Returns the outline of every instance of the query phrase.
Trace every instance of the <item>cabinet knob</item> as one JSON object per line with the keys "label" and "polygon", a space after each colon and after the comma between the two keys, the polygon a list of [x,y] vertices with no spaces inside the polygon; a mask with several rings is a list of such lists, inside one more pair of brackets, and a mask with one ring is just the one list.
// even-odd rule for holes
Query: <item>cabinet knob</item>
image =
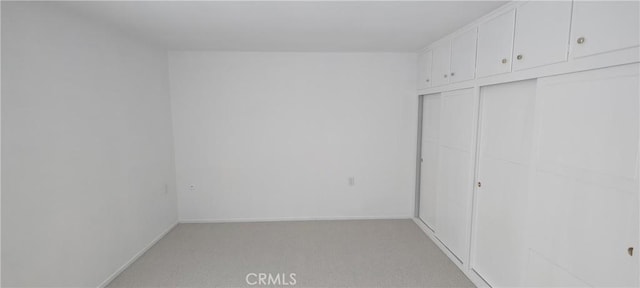
{"label": "cabinet knob", "polygon": [[583,44],[585,42],[585,38],[584,37],[580,37],[577,39],[577,43],[579,44]]}
{"label": "cabinet knob", "polygon": [[502,64],[506,64],[507,63],[507,59],[505,58],[504,57],[501,61]]}
{"label": "cabinet knob", "polygon": [[449,76],[446,74],[444,74],[444,78],[447,78]]}
{"label": "cabinet knob", "polygon": [[523,59],[523,55],[519,54],[521,55],[517,55],[517,60],[522,60]]}
{"label": "cabinet knob", "polygon": [[453,72],[449,75],[454,76],[456,74]]}
{"label": "cabinet knob", "polygon": [[428,82],[431,80],[429,79],[424,80],[427,82]]}
{"label": "cabinet knob", "polygon": [[627,250],[627,251],[629,255],[629,256],[633,256],[633,253],[634,247],[629,247]]}

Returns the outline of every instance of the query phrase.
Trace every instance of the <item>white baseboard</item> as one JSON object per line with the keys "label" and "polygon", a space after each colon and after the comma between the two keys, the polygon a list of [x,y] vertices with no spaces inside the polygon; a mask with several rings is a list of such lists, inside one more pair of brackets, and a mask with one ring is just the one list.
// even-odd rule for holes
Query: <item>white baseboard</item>
{"label": "white baseboard", "polygon": [[414,217],[413,220],[419,227],[443,252],[471,281],[476,287],[490,287],[484,280],[471,269],[467,267],[458,260],[455,255],[452,254],[435,236],[434,232],[424,223],[419,219]]}
{"label": "white baseboard", "polygon": [[361,216],[339,217],[294,217],[272,218],[243,218],[221,219],[180,219],[179,223],[191,224],[200,223],[230,223],[253,222],[275,222],[298,221],[317,221],[340,220],[388,220],[407,219],[411,219],[414,217],[410,215],[401,215],[397,216]]}
{"label": "white baseboard", "polygon": [[168,233],[175,227],[177,226],[178,222],[176,222],[167,229],[162,232],[147,245],[141,250],[132,257],[123,265],[119,268],[100,284],[97,288],[102,288],[107,286],[111,282],[121,273],[126,269],[133,263],[148,250],[153,246]]}

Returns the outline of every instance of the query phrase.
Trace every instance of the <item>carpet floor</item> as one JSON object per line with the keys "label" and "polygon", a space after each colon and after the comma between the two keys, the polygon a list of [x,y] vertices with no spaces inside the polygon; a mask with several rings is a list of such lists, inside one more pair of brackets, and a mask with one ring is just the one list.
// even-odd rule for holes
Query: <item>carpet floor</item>
{"label": "carpet floor", "polygon": [[304,221],[202,224],[179,224],[110,283],[109,287],[334,287],[473,287],[472,283],[420,229],[412,220],[345,220],[341,221]]}

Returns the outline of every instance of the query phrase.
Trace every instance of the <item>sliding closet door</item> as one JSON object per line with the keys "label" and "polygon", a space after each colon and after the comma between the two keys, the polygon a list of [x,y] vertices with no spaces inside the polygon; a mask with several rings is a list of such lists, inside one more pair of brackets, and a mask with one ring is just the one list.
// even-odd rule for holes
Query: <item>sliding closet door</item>
{"label": "sliding closet door", "polygon": [[430,229],[435,230],[436,228],[438,169],[438,155],[440,114],[441,104],[441,98],[440,94],[424,95],[423,102],[422,144],[421,150],[422,154],[421,179],[420,184],[420,198],[419,217]]}
{"label": "sliding closet door", "polygon": [[533,126],[533,114],[535,102],[536,80],[531,80],[484,87],[481,88],[481,110],[478,181],[482,184],[476,189],[473,257],[471,267],[493,287],[505,287],[522,286],[524,268],[526,261],[525,231],[526,219],[526,206]]}
{"label": "sliding closet door", "polygon": [[638,262],[639,247],[638,180],[639,136],[639,66],[635,64],[539,79],[537,88],[535,154],[532,192],[530,196],[530,241],[526,284],[536,286],[606,286],[635,287],[639,286],[640,268]]}
{"label": "sliding closet door", "polygon": [[473,186],[473,174],[474,140],[477,110],[476,102],[473,88],[442,93],[442,103],[439,133],[439,156],[438,167],[439,175],[438,180],[437,199],[438,203],[437,216],[438,225],[435,235],[461,262],[465,261],[468,251],[470,223],[471,197]]}

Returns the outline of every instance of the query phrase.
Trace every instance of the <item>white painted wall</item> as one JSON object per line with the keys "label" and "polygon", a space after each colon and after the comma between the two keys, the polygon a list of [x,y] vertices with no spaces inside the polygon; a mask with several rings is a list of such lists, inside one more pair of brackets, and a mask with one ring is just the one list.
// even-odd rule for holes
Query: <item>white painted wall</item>
{"label": "white painted wall", "polygon": [[[417,130],[416,63],[417,56],[413,54],[375,53],[295,53],[223,52],[170,52],[169,59],[179,210],[179,218],[185,221],[245,220],[393,217],[412,217],[414,204],[415,147]],[[349,176],[355,176],[355,186],[348,186]],[[196,189],[188,189],[192,183]]]}
{"label": "white painted wall", "polygon": [[100,284],[177,220],[166,52],[139,42],[101,24],[58,10],[53,3],[22,3],[2,2],[2,11],[2,281],[2,286],[96,286]]}

